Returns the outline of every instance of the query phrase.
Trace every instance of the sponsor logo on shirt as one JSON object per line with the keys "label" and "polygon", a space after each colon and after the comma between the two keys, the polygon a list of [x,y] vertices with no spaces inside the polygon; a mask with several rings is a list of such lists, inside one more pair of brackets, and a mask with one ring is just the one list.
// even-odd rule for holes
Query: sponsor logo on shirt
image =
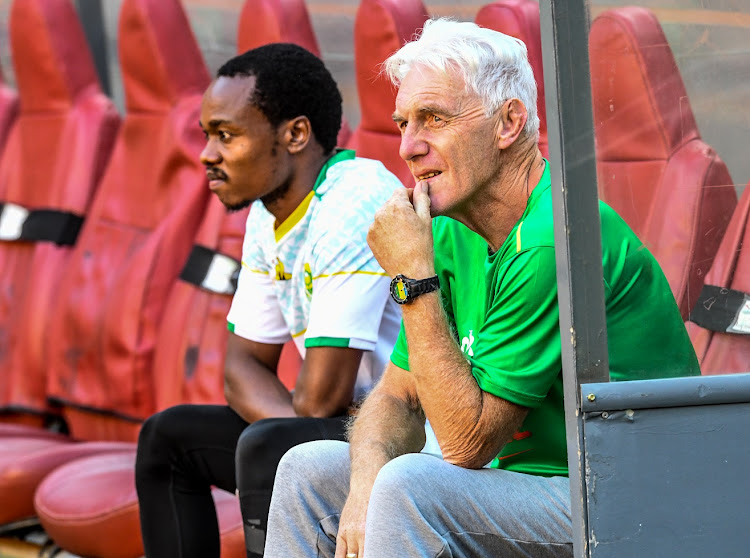
{"label": "sponsor logo on shirt", "polygon": [[305,290],[308,300],[312,299],[313,289],[313,277],[311,269],[309,263],[304,263],[304,280]]}
{"label": "sponsor logo on shirt", "polygon": [[283,281],[291,279],[291,274],[286,274],[285,269],[283,262],[277,257],[275,267],[275,274],[276,280]]}
{"label": "sponsor logo on shirt", "polygon": [[470,357],[474,357],[474,352],[472,346],[475,339],[473,335],[473,330],[470,330],[468,336],[463,338],[461,343],[461,347],[462,351]]}

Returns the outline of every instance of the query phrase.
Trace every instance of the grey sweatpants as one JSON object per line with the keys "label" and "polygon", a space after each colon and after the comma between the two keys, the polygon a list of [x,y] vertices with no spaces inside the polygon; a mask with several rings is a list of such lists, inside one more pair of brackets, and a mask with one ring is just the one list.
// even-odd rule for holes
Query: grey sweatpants
{"label": "grey sweatpants", "polygon": [[[451,465],[436,456],[420,453],[403,455],[391,461],[380,471],[374,486],[368,508],[364,558],[423,557],[528,557],[551,558],[572,556],[569,483],[567,477],[546,478],[494,469],[470,470]],[[317,557],[333,558],[339,517],[348,493],[350,472],[349,445],[343,442],[322,441],[303,444],[287,452],[278,467],[272,499],[264,558]]]}

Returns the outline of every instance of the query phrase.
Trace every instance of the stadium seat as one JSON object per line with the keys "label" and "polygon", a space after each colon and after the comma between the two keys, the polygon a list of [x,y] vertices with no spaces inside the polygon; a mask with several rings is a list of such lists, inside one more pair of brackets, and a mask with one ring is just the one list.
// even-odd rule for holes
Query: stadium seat
{"label": "stadium seat", "polygon": [[[19,111],[18,95],[15,91],[6,85],[2,78],[2,74],[0,71],[0,154],[3,152],[11,127],[14,123]],[[2,190],[3,188],[0,184],[0,196],[4,195]]]}
{"label": "stadium seat", "polygon": [[246,0],[240,14],[237,39],[238,53],[242,53],[248,50],[267,44],[278,42],[284,42],[293,43],[303,47],[320,58],[320,50],[304,0]]}
{"label": "stadium seat", "polygon": [[479,10],[475,18],[475,23],[483,27],[496,30],[521,40],[526,44],[529,59],[537,84],[537,109],[540,121],[540,129],[539,146],[544,157],[548,157],[548,145],[546,121],[546,110],[544,92],[544,81],[543,77],[539,6],[538,2],[531,0],[500,0],[484,6]]}
{"label": "stadium seat", "polygon": [[625,219],[655,256],[665,273],[684,319],[695,303],[736,203],[736,192],[726,166],[713,149],[701,140],[682,79],[671,50],[659,22],[650,10],[639,7],[623,7],[604,12],[592,22],[589,42],[598,178],[601,197]]}
{"label": "stadium seat", "polygon": [[414,186],[414,180],[406,164],[399,156],[400,134],[392,119],[395,106],[396,90],[385,75],[381,73],[381,66],[388,56],[397,50],[417,32],[421,29],[429,16],[421,0],[362,0],[357,11],[354,28],[355,71],[361,112],[361,120],[349,139],[347,147],[355,150],[358,156],[379,160],[407,186]]}
{"label": "stadium seat", "polygon": [[56,303],[46,317],[50,324],[46,341],[48,352],[48,395],[59,403],[73,438],[97,443],[50,440],[34,444],[34,452],[20,450],[31,441],[22,437],[4,440],[3,447],[20,449],[0,455],[0,493],[14,503],[14,517],[4,508],[0,522],[33,515],[32,487],[55,467],[77,457],[123,449],[131,450],[142,420],[155,410],[152,374],[153,351],[157,327],[168,294],[190,251],[209,196],[204,170],[198,159],[205,140],[197,124],[201,96],[209,79],[179,0],[124,0],[121,6],[119,44],[127,110],[112,155],[64,273],[55,290]]}
{"label": "stadium seat", "polygon": [[[238,53],[242,53],[253,48],[276,42],[284,42],[293,43],[303,47],[320,58],[321,52],[310,19],[309,14],[304,0],[246,0],[240,14],[237,41]],[[337,140],[337,145],[345,145],[352,133],[349,126],[344,118]]]}
{"label": "stadium seat", "polygon": [[[9,28],[20,110],[7,137],[0,161],[0,308],[0,409],[3,421],[16,421],[41,427],[50,411],[46,397],[47,337],[50,311],[81,221],[85,217],[111,151],[119,123],[119,116],[113,104],[102,92],[81,25],[70,0],[15,0],[10,9]],[[12,93],[3,85],[0,89],[0,143],[5,137],[15,104]]]}
{"label": "stadium seat", "polygon": [[[705,278],[706,288],[715,287],[750,294],[750,183],[745,188],[728,227],[710,270]],[[715,331],[701,327],[690,321],[686,324],[700,363],[703,375],[750,372],[750,307],[746,301],[744,313],[745,334]],[[698,307],[703,306],[707,310],[711,310],[714,303],[718,306],[711,295],[698,302]]]}
{"label": "stadium seat", "polygon": [[123,0],[119,18],[119,55],[125,94],[126,116],[111,163],[108,167],[59,289],[59,303],[54,309],[49,339],[50,367],[48,395],[61,405],[72,434],[79,438],[135,440],[142,420],[155,411],[152,367],[157,330],[169,292],[189,254],[210,194],[199,156],[205,141],[198,125],[201,97],[210,79],[180,0]]}

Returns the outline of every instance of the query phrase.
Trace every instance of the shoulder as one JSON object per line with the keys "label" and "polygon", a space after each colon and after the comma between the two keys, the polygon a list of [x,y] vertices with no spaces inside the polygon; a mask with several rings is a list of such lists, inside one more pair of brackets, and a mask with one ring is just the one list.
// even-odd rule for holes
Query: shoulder
{"label": "shoulder", "polygon": [[403,187],[400,181],[378,161],[359,158],[339,162],[329,169],[325,180],[315,192],[319,199],[315,209],[315,221],[322,219],[329,222],[350,222],[354,224],[369,224],[373,220],[375,212],[389,199],[397,188]]}
{"label": "shoulder", "polygon": [[325,182],[316,190],[324,203],[344,197],[353,196],[360,200],[380,201],[381,204],[388,199],[397,188],[403,187],[399,179],[394,175],[379,161],[357,157],[353,159],[342,161],[332,166],[328,171]]}

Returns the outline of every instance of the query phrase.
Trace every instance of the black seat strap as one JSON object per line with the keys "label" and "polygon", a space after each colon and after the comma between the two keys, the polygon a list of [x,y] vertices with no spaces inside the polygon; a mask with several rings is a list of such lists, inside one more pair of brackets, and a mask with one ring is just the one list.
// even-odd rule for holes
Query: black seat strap
{"label": "black seat strap", "polygon": [[236,290],[241,262],[214,250],[201,245],[194,245],[190,255],[180,275],[180,279],[213,293],[233,295]]}
{"label": "black seat strap", "polygon": [[750,294],[735,290],[709,285],[704,285],[698,300],[689,315],[689,320],[706,329],[713,331],[740,334],[750,334]]}
{"label": "black seat strap", "polygon": [[0,241],[24,241],[33,242],[44,241],[53,242],[60,246],[74,246],[84,220],[82,216],[69,212],[51,209],[35,209],[31,210],[19,205],[11,203],[0,203]]}

